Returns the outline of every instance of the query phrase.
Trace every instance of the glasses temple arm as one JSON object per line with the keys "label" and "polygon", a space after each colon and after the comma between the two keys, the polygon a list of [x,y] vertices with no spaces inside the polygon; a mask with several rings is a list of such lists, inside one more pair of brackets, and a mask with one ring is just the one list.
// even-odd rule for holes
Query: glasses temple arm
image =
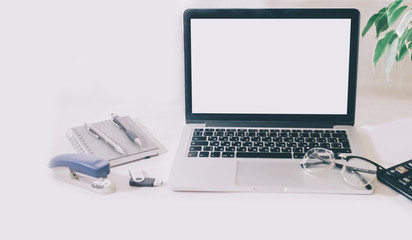
{"label": "glasses temple arm", "polygon": [[350,171],[352,172],[358,176],[365,185],[365,187],[367,190],[371,190],[372,188],[370,184],[369,185],[367,181],[360,173],[359,175],[358,171],[354,170]]}

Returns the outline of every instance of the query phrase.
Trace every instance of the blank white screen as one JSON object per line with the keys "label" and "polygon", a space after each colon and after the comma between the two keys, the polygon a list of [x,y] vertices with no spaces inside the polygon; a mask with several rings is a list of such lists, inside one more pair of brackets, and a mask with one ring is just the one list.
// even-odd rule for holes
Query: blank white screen
{"label": "blank white screen", "polygon": [[350,19],[191,19],[192,102],[192,113],[199,113],[266,114],[347,114],[350,35]]}

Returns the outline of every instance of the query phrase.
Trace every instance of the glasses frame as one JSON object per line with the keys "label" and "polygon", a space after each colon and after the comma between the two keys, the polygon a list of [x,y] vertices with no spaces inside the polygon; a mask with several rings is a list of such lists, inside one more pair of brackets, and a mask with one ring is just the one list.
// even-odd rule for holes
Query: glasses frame
{"label": "glasses frame", "polygon": [[[385,169],[380,165],[373,161],[366,158],[354,155],[349,156],[345,154],[341,153],[335,154],[337,153],[333,151],[326,148],[322,148],[316,147],[318,148],[313,148],[309,149],[306,153],[312,150],[318,149],[320,150],[329,151],[334,154],[333,155],[333,159],[329,160],[319,158],[321,159],[319,160],[328,161],[329,165],[323,170],[318,172],[314,172],[310,170],[303,166],[303,162],[305,158],[302,159],[300,166],[305,170],[311,173],[318,173],[323,172],[329,169],[330,169],[330,167],[334,166],[341,169],[341,174],[343,178],[347,183],[351,185],[360,187],[364,187],[369,190],[373,189],[372,188],[370,184],[376,177],[378,171]],[[352,170],[361,180],[364,184],[363,186],[354,184],[347,180],[347,179],[343,173],[348,167],[346,164],[349,160],[355,158],[356,158],[367,162],[372,164],[372,165],[376,166],[377,170],[376,171],[368,169],[360,168],[349,167],[349,168],[353,168]],[[368,173],[375,174],[374,178],[369,182],[364,179],[363,176],[358,173],[360,172],[364,172]],[[338,159],[334,156],[338,156],[344,160],[344,164],[334,162]]]}

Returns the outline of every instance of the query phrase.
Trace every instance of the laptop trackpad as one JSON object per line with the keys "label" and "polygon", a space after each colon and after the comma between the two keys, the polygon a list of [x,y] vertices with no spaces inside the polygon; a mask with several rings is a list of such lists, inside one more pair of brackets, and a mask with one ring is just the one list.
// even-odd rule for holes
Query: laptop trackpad
{"label": "laptop trackpad", "polygon": [[302,186],[302,170],[300,166],[295,162],[279,162],[254,160],[252,161],[238,161],[237,168],[236,181],[236,185],[250,186],[257,187],[278,187],[282,188]]}

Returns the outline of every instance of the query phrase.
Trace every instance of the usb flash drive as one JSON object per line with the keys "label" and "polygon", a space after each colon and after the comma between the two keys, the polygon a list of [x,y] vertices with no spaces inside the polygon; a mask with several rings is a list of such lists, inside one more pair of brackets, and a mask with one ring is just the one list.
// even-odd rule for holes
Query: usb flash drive
{"label": "usb flash drive", "polygon": [[131,177],[129,181],[130,186],[143,187],[155,187],[160,186],[162,185],[162,181],[154,178],[146,178],[143,174],[143,172],[139,169],[132,169],[128,171]]}

